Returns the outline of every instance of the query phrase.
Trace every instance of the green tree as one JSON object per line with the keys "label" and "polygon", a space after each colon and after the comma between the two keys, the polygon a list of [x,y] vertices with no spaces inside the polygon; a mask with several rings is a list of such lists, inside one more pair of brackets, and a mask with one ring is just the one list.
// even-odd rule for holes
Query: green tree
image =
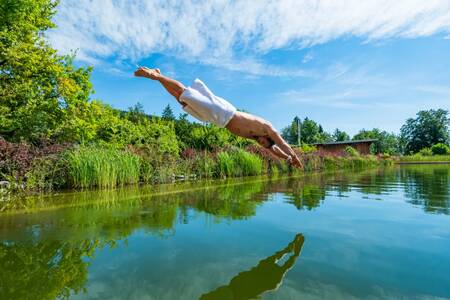
{"label": "green tree", "polygon": [[282,137],[290,144],[298,144],[298,122],[301,121],[298,116],[296,116],[291,123],[291,125],[286,127],[282,129]]}
{"label": "green tree", "polygon": [[[327,142],[332,140],[332,136],[328,133],[324,131],[321,125],[310,119],[306,117],[300,124],[301,142],[309,144],[314,143],[323,142]],[[299,118],[295,117],[292,122],[290,126],[283,128],[281,133],[283,137],[288,143],[293,144],[298,144],[298,122]]]}
{"label": "green tree", "polygon": [[314,121],[308,118],[305,118],[301,124],[301,137],[302,143],[312,144],[313,143],[323,142],[327,142],[330,138],[328,134],[324,132],[324,131],[320,125]]}
{"label": "green tree", "polygon": [[372,130],[363,129],[353,136],[352,140],[376,139],[378,140],[377,143],[373,144],[371,148],[371,153],[385,153],[393,155],[394,154],[399,154],[400,152],[399,140],[397,136],[393,133],[389,133],[385,131],[381,131],[381,130],[377,128],[373,128]]}
{"label": "green tree", "polygon": [[150,118],[145,113],[143,105],[139,102],[138,102],[133,106],[128,108],[128,110],[124,115],[127,119],[134,123],[142,123],[144,120]]}
{"label": "green tree", "polygon": [[415,153],[424,148],[430,147],[438,143],[443,143],[448,145],[450,136],[449,132],[450,120],[448,117],[448,111],[442,109],[419,111],[416,118],[409,118],[401,128],[401,138],[405,153]]}
{"label": "green tree", "polygon": [[75,68],[72,63],[73,56],[60,56],[49,46],[44,37],[44,33],[47,29],[55,27],[51,20],[54,14],[57,2],[49,0],[1,0],[0,6],[0,134],[9,140],[15,141],[23,139],[30,140],[52,137],[64,138],[73,125],[77,125],[76,120],[80,111],[84,110],[92,90],[91,84],[89,80],[91,68]]}
{"label": "green tree", "polygon": [[344,131],[342,131],[336,128],[332,136],[334,142],[335,141],[345,141],[350,140],[350,136]]}
{"label": "green tree", "polygon": [[162,119],[164,120],[171,121],[175,120],[175,116],[172,109],[170,105],[168,104],[164,109],[162,113]]}

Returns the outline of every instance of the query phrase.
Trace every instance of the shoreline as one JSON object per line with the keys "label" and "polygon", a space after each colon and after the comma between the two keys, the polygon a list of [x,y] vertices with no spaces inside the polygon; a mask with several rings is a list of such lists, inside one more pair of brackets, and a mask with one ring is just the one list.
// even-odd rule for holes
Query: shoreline
{"label": "shoreline", "polygon": [[[114,203],[118,201],[135,200],[138,198],[149,198],[166,195],[218,188],[230,185],[236,186],[250,183],[265,182],[275,180],[285,180],[300,179],[306,177],[320,176],[345,173],[351,171],[364,172],[384,168],[394,167],[396,165],[387,165],[381,164],[359,169],[332,169],[314,170],[301,173],[273,175],[265,174],[254,176],[248,176],[224,178],[201,178],[193,180],[186,180],[167,183],[159,183],[155,184],[147,183],[132,184],[107,188],[94,187],[82,189],[71,188],[60,190],[32,192],[25,191],[18,197],[5,200],[0,199],[0,216],[32,213],[99,204]],[[139,192],[138,195],[121,197],[121,195],[133,192]],[[60,198],[58,203],[52,203],[56,198]],[[80,201],[79,196],[83,196],[84,200]],[[106,199],[101,199],[107,195]]]}

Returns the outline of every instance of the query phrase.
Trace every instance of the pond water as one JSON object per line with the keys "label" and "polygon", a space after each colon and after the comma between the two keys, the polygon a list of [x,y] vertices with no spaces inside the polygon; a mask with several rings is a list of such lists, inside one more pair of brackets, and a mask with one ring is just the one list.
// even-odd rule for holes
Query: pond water
{"label": "pond water", "polygon": [[75,299],[395,299],[450,299],[450,165],[397,167],[364,171],[306,175],[302,177],[283,179],[252,178],[243,180],[195,183],[61,194],[27,201],[25,206],[31,211],[0,214],[0,299],[48,299],[69,297]]}

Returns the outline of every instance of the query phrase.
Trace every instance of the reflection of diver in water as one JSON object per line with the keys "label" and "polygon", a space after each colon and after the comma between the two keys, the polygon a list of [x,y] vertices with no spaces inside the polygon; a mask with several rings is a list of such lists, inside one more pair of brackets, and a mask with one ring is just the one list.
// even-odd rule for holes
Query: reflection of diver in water
{"label": "reflection of diver in water", "polygon": [[[284,276],[288,270],[292,268],[299,254],[304,242],[304,238],[302,234],[297,234],[294,239],[287,247],[271,256],[260,261],[257,266],[253,267],[251,270],[242,272],[232,278],[228,285],[222,286],[208,293],[201,296],[200,299],[253,299],[258,297],[267,291],[276,290],[281,284]],[[291,254],[286,260],[286,257],[290,252]]]}

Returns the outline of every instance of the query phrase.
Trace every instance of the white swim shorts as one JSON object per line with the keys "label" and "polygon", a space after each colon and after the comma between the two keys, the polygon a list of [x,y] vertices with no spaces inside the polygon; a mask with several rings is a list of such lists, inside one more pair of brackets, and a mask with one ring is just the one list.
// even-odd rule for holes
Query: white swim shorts
{"label": "white swim shorts", "polygon": [[182,109],[200,121],[213,123],[219,127],[225,127],[235,114],[236,108],[230,103],[224,99],[213,94],[201,80],[195,79],[192,85],[186,88],[180,97],[180,101],[185,104]]}

